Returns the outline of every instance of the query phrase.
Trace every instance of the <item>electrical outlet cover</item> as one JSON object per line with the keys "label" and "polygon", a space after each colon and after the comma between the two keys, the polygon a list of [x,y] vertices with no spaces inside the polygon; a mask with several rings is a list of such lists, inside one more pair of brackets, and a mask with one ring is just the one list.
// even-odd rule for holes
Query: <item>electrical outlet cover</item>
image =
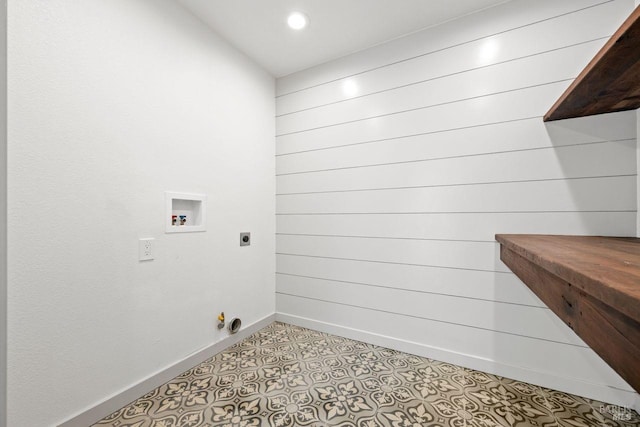
{"label": "electrical outlet cover", "polygon": [[153,251],[153,244],[154,238],[145,238],[139,240],[139,261],[154,260]]}

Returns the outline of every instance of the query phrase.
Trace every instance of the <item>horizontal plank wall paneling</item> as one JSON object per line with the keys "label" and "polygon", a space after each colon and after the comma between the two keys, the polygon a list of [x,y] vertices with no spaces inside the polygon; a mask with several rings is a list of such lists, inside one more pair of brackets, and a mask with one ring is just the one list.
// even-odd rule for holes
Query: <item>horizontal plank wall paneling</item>
{"label": "horizontal plank wall paneling", "polygon": [[569,82],[568,80],[489,94],[485,96],[454,99],[448,103],[429,105],[417,109],[411,108],[384,115],[369,117],[353,121],[340,121],[330,125],[278,135],[276,139],[277,154],[332,147],[430,133],[449,131],[461,128],[485,125],[498,122],[512,121],[541,116],[544,112],[549,98],[553,99],[560,95]]}
{"label": "horizontal plank wall paneling", "polygon": [[328,257],[282,254],[276,256],[278,274],[342,282],[415,291],[426,293],[456,296],[484,300],[543,307],[544,305],[527,287],[519,286],[518,280],[514,275],[503,272],[456,269],[419,265],[392,263],[384,263],[362,260]]}
{"label": "horizontal plank wall paneling", "polygon": [[[544,23],[553,19],[557,19],[596,7],[601,11],[603,5],[612,0],[564,0],[560,2],[537,1],[535,5],[509,4],[459,19],[454,25],[444,25],[428,29],[408,37],[398,39],[369,50],[318,66],[311,72],[299,72],[277,80],[277,94],[281,97],[316,86],[325,86],[329,83],[350,76],[359,75],[372,70],[407,61],[430,53],[516,30],[523,27],[532,27],[535,35],[536,43],[546,38],[557,39],[561,34],[543,32],[536,34],[535,29],[545,29]],[[628,15],[630,10],[616,6],[615,10],[608,10],[608,17],[600,16],[593,26],[587,27],[591,34],[598,31],[596,27],[602,25],[605,19],[610,20],[610,28],[606,23],[604,29],[609,31],[609,36]],[[571,32],[580,32],[581,28],[574,28]]]}
{"label": "horizontal plank wall paneling", "polygon": [[508,234],[520,233],[531,234],[543,229],[550,234],[595,235],[606,229],[609,235],[618,236],[627,236],[629,222],[634,220],[636,212],[573,212],[478,213],[408,214],[314,215],[277,215],[277,229],[279,234],[381,238],[396,239],[451,240],[494,242],[496,230]]}
{"label": "horizontal plank wall paneling", "polygon": [[[546,53],[454,74],[413,84],[399,86],[392,89],[300,111],[277,117],[277,134],[285,134],[338,123],[395,113],[406,110],[427,107],[475,97],[482,97],[497,93],[569,79],[576,75],[580,70],[580,58],[595,54],[600,46],[601,40]],[[453,58],[460,54],[454,50],[449,53]],[[499,73],[505,77],[496,81],[495,75]],[[532,67],[537,67],[537,73],[528,72]],[[440,58],[445,63],[449,63],[451,58]],[[393,78],[389,77],[383,83],[388,83]]]}
{"label": "horizontal plank wall paneling", "polygon": [[[367,308],[378,311],[395,313],[400,315],[480,329],[586,347],[584,343],[572,333],[568,327],[557,327],[563,323],[542,307],[518,305],[506,303],[436,294],[431,294],[373,286],[283,275],[279,280],[278,293],[302,297],[314,300]],[[452,306],[456,307],[455,311],[451,310]]]}
{"label": "horizontal plank wall paneling", "polygon": [[279,194],[367,189],[416,187],[505,182],[533,180],[631,175],[635,175],[636,165],[634,156],[636,143],[634,139],[619,142],[597,143],[520,151],[516,151],[440,159],[421,159],[383,164],[358,166],[282,174],[277,177],[277,188]]}
{"label": "horizontal plank wall paneling", "polygon": [[277,311],[280,319],[309,326],[624,405],[640,407],[638,395],[540,301],[499,259],[495,233],[635,235],[636,222],[636,114],[628,112],[543,124],[542,116],[634,7],[632,0],[513,1],[278,80],[276,129],[277,237]]}
{"label": "horizontal plank wall paneling", "polygon": [[495,253],[498,249],[498,245],[493,242],[484,242],[437,240],[426,240],[372,239],[352,237],[340,237],[277,235],[277,253],[340,258],[394,263],[487,271],[510,271],[503,264],[495,261]]}
{"label": "horizontal plank wall paneling", "polygon": [[422,186],[384,189],[376,188],[353,191],[288,194],[280,195],[277,199],[277,214],[376,213],[400,213],[511,212],[586,211],[632,211],[636,209],[632,192],[635,188],[635,176],[565,179],[516,182],[483,183],[466,185],[436,186]]}
{"label": "horizontal plank wall paneling", "polygon": [[575,119],[569,122],[552,122],[540,127],[539,117],[453,129],[446,131],[404,136],[382,140],[344,145],[304,151],[285,152],[278,155],[277,173],[282,174],[339,168],[354,167],[431,159],[439,159],[522,150],[559,147],[566,145],[575,145],[596,142],[630,140],[635,138],[636,129],[629,117],[629,112],[612,115],[595,116],[587,119]]}

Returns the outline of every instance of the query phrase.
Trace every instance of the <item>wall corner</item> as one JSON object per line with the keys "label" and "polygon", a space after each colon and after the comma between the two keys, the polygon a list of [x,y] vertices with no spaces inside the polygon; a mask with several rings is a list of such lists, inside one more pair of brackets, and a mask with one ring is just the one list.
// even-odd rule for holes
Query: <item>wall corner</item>
{"label": "wall corner", "polygon": [[0,7],[0,427],[6,427],[7,423],[7,315],[8,302],[7,297],[7,287],[8,283],[7,272],[7,166],[7,50],[7,0],[0,0]]}

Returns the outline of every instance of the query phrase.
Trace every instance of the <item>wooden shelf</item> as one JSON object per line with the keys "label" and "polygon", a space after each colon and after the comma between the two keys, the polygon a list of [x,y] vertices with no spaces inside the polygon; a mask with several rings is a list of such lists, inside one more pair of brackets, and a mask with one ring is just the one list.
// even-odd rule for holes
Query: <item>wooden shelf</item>
{"label": "wooden shelf", "polygon": [[640,392],[640,239],[636,238],[577,236],[523,235],[497,234],[495,239],[501,244],[500,255],[502,261],[557,315],[636,390]]}
{"label": "wooden shelf", "polygon": [[543,121],[550,121],[640,108],[640,5],[634,11],[545,115]]}

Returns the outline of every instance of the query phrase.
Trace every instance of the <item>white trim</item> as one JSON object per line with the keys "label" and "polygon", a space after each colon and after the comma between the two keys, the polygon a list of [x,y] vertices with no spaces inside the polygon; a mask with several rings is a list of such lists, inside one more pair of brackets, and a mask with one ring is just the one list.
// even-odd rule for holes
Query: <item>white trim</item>
{"label": "white trim", "polygon": [[450,363],[477,370],[538,385],[544,387],[634,409],[640,412],[640,395],[633,392],[614,388],[601,384],[587,382],[574,378],[562,377],[521,367],[506,364],[468,354],[460,353],[445,349],[356,329],[302,317],[280,313],[276,313],[275,317],[277,321],[308,328],[400,351]]}
{"label": "white trim", "polygon": [[169,381],[177,376],[247,337],[274,322],[276,314],[272,314],[245,327],[235,334],[229,336],[224,339],[194,353],[162,370],[119,392],[90,408],[83,411],[60,424],[59,427],[84,427],[91,425],[154,389]]}
{"label": "white trim", "polygon": [[640,398],[638,394],[598,384],[590,383],[571,378],[560,377],[523,368],[500,363],[490,360],[435,347],[329,323],[281,313],[274,313],[244,328],[239,332],[196,352],[191,355],[123,390],[61,423],[58,427],[83,427],[91,425],[157,387],[174,378],[178,375],[231,346],[275,321],[287,323],[353,339],[421,356],[443,361],[509,378],[514,378],[545,387],[631,408],[640,411]]}

